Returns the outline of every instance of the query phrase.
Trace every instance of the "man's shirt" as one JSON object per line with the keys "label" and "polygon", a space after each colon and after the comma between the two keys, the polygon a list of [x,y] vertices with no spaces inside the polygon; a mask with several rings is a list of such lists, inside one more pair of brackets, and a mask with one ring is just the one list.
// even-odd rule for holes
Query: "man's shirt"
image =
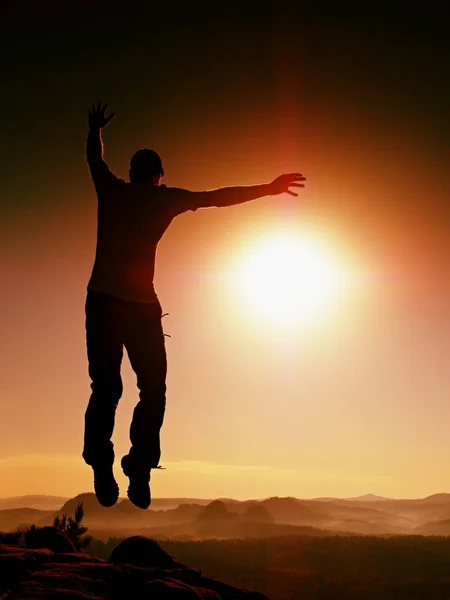
{"label": "man's shirt", "polygon": [[92,273],[88,285],[88,290],[110,294],[129,301],[153,303],[158,301],[153,285],[156,251],[158,243],[172,220],[178,215],[186,211],[211,206],[212,192],[193,192],[181,189],[142,183],[128,183],[116,177],[109,169],[104,161],[89,164],[98,199],[98,221],[96,255]]}

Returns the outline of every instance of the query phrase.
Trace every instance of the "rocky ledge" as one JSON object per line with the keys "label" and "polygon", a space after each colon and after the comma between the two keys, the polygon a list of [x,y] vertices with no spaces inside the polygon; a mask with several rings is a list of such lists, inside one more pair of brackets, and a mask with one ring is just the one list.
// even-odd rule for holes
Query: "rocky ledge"
{"label": "rocky ledge", "polygon": [[199,570],[192,569],[177,561],[163,550],[154,540],[138,536],[126,539],[114,549],[108,561],[74,551],[72,547],[63,548],[60,540],[52,538],[51,532],[47,531],[47,543],[42,535],[41,548],[28,548],[16,546],[0,545],[0,600],[82,600],[132,600],[136,599],[175,600],[269,600],[265,595],[231,586],[202,576]]}

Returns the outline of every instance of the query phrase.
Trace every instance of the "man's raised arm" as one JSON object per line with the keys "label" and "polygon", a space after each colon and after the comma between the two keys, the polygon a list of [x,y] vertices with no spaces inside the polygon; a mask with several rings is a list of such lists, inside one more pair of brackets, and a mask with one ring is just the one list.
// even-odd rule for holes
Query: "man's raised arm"
{"label": "man's raised arm", "polygon": [[107,118],[105,115],[105,111],[108,105],[101,106],[100,101],[96,107],[94,103],[92,107],[88,112],[89,118],[89,130],[87,139],[86,156],[88,164],[101,162],[103,159],[103,146],[101,136],[101,131],[111,120],[115,115],[114,111]]}
{"label": "man's raised arm", "polygon": [[106,103],[103,107],[99,102],[96,107],[95,103],[88,112],[89,118],[88,124],[89,126],[86,148],[86,158],[91,172],[92,178],[97,189],[108,179],[115,176],[110,171],[106,163],[103,158],[103,147],[101,131],[111,120],[115,116],[114,112],[105,117]]}
{"label": "man's raised arm", "polygon": [[86,157],[88,165],[95,165],[103,160],[103,145],[101,137],[101,130],[90,127],[89,128],[87,139],[86,150]]}

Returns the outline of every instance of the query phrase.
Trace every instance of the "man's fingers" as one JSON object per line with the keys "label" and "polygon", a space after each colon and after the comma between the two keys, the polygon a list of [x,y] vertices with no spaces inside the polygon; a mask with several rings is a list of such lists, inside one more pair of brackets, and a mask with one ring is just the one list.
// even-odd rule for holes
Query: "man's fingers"
{"label": "man's fingers", "polygon": [[104,115],[106,109],[108,105],[106,103],[101,109],[102,114]]}
{"label": "man's fingers", "polygon": [[110,122],[113,117],[114,117],[116,113],[114,112],[112,112],[109,116],[105,118],[105,120],[106,124]]}
{"label": "man's fingers", "polygon": [[291,184],[290,182],[289,187],[305,187],[304,184],[292,183]]}
{"label": "man's fingers", "polygon": [[298,197],[298,194],[291,191],[292,190],[287,190],[287,193],[292,196],[297,197]]}

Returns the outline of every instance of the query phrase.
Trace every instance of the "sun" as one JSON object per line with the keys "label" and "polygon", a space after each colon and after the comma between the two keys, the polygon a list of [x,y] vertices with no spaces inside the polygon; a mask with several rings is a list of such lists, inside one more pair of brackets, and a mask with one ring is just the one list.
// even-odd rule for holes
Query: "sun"
{"label": "sun", "polygon": [[258,318],[274,324],[287,324],[291,325],[310,322],[325,315],[333,306],[342,290],[345,280],[345,270],[337,259],[337,253],[324,242],[310,235],[283,233],[261,238],[244,252],[236,269],[235,286],[241,302]]}

